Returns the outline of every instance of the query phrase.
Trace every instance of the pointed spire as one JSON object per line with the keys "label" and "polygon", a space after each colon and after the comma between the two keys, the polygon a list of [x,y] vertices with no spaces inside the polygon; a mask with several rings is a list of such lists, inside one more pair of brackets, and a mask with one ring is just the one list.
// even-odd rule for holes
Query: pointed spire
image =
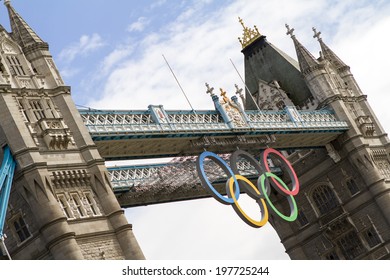
{"label": "pointed spire", "polygon": [[318,39],[316,40],[318,40],[320,44],[323,57],[328,60],[331,64],[333,64],[336,69],[341,70],[339,69],[350,68],[325,44],[320,36],[321,34],[321,32],[317,32],[316,28],[313,27],[312,29],[314,33],[313,37]]}
{"label": "pointed spire", "polygon": [[20,46],[24,49],[28,47],[35,46],[41,48],[48,49],[48,44],[42,40],[24,20],[15,10],[12,6],[9,0],[4,0],[4,4],[8,10],[12,32],[13,37]]}
{"label": "pointed spire", "polygon": [[290,35],[294,43],[299,63],[301,71],[304,74],[311,72],[313,69],[318,68],[320,64],[318,62],[314,56],[296,39],[296,37],[293,32],[294,32],[294,28],[290,28],[288,24],[285,24],[285,25],[287,29],[287,35]]}

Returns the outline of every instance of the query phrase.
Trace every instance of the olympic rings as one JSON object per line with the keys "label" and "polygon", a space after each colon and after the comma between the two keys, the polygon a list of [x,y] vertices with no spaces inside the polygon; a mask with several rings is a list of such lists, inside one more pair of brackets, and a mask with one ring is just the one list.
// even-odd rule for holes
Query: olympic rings
{"label": "olympic rings", "polygon": [[[214,153],[206,151],[199,156],[196,163],[198,173],[203,187],[209,190],[212,196],[218,201],[226,205],[230,204],[241,219],[249,225],[253,227],[263,227],[268,221],[269,217],[268,206],[272,213],[289,222],[295,221],[298,215],[298,209],[294,196],[298,194],[299,190],[299,182],[296,174],[289,161],[279,152],[271,148],[268,148],[260,154],[260,162],[247,152],[240,150],[234,152],[230,158],[230,167],[224,160]],[[207,177],[204,166],[204,162],[207,157],[215,163],[229,176],[225,186],[227,197],[216,190]],[[255,220],[245,213],[238,202],[241,191],[245,191],[249,197],[253,198],[260,207],[261,219]],[[271,154],[281,159],[281,163],[291,179],[292,186],[290,190],[283,180],[271,172],[268,162],[268,156]],[[256,186],[249,180],[240,174],[237,164],[239,160],[239,157],[244,158],[255,168],[259,175]],[[280,194],[287,198],[290,208],[290,216],[285,215],[278,210],[270,199],[271,187],[275,189]]]}

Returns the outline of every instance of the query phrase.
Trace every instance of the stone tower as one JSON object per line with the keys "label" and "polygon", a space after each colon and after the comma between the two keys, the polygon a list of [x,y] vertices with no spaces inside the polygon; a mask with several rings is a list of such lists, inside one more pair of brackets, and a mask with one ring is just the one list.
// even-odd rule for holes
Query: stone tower
{"label": "stone tower", "polygon": [[[301,109],[314,110],[318,108],[329,109],[336,113],[338,119],[348,122],[350,129],[324,148],[308,150],[286,151],[300,179],[301,191],[297,198],[299,209],[298,219],[292,223],[283,223],[276,219],[271,221],[285,247],[286,251],[292,259],[390,259],[390,147],[388,138],[367,101],[367,96],[362,93],[348,66],[324,43],[319,33],[313,27],[314,37],[318,39],[321,50],[318,60],[298,41],[293,30],[287,25],[287,34],[291,36],[297,53],[298,63],[270,43],[256,28],[252,29],[247,27],[241,22],[244,28],[244,35],[241,39],[245,61],[245,72],[247,88],[247,108],[253,108],[256,101],[261,109],[279,109],[292,104]],[[281,199],[279,206],[282,210],[285,202]]]}
{"label": "stone tower", "polygon": [[7,215],[5,230],[7,236],[6,245],[13,259],[143,259],[144,257],[120,206],[112,191],[104,162],[84,125],[71,97],[70,87],[65,85],[53,60],[47,43],[43,41],[13,8],[9,0],[5,1],[8,11],[12,30],[11,34],[0,26],[0,143],[9,145],[17,164]]}

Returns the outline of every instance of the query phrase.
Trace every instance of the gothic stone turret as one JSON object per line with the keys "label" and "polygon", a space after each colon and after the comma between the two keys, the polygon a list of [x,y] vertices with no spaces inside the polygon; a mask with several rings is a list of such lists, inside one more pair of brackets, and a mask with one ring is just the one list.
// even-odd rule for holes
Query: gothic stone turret
{"label": "gothic stone turret", "polygon": [[[276,80],[288,97],[297,107],[309,109],[325,108],[334,111],[338,118],[349,123],[350,130],[328,145],[324,149],[288,151],[289,159],[298,173],[301,184],[301,190],[297,200],[299,207],[299,216],[295,223],[284,223],[275,218],[272,223],[280,237],[291,259],[390,259],[390,179],[389,140],[367,101],[367,96],[363,95],[349,68],[322,40],[315,30],[315,36],[319,41],[322,52],[317,60],[297,39],[292,30],[287,26],[297,52],[298,63],[272,45],[262,36],[242,47],[245,59],[246,82],[256,100],[260,101],[259,105],[260,109],[265,102],[271,103],[274,95],[265,94],[261,87],[264,83],[271,83]],[[282,198],[279,202],[279,207],[288,209]]]}
{"label": "gothic stone turret", "polygon": [[17,162],[17,168],[8,209],[5,232],[7,236],[6,243],[12,258],[17,259],[144,259],[143,255],[132,232],[132,227],[128,223],[111,188],[104,162],[84,125],[72,100],[69,87],[65,86],[49,52],[48,47],[13,8],[9,1],[5,1],[10,17],[12,33],[8,33],[4,28],[0,27],[0,143],[9,145]]}

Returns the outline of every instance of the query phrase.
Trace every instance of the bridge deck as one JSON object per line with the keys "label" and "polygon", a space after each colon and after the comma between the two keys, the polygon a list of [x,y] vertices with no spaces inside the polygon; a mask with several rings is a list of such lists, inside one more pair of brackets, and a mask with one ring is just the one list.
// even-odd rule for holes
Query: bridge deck
{"label": "bridge deck", "polygon": [[254,150],[269,145],[275,148],[321,147],[333,140],[340,134],[348,129],[347,123],[336,119],[333,113],[326,110],[314,111],[295,111],[295,116],[291,115],[288,110],[280,111],[245,111],[246,123],[239,126],[233,126],[222,118],[218,111],[166,111],[160,107],[164,119],[156,119],[151,110],[143,111],[110,111],[80,110],[81,115],[102,156],[107,160],[196,155],[205,149],[221,153],[227,153],[239,147],[246,150]]}

